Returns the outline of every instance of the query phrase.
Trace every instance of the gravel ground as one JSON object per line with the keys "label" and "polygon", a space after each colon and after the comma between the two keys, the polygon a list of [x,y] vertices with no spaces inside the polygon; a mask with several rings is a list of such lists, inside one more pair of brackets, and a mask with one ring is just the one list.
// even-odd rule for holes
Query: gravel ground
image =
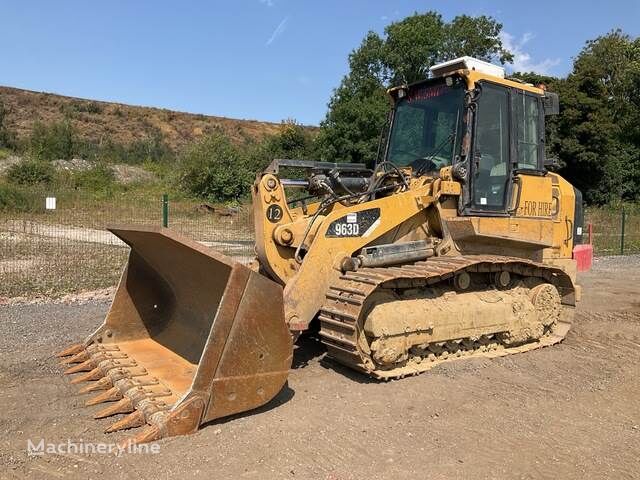
{"label": "gravel ground", "polygon": [[581,277],[585,296],[570,334],[561,345],[507,358],[470,360],[442,366],[420,376],[387,383],[374,382],[323,359],[323,349],[311,339],[298,348],[288,385],[269,405],[257,411],[213,423],[192,436],[162,440],[159,455],[49,454],[33,458],[26,454],[27,440],[51,442],[114,442],[123,438],[124,434],[103,435],[102,430],[114,420],[93,420],[91,415],[100,407],[86,408],[50,354],[95,329],[109,307],[108,300],[85,299],[81,302],[0,306],[0,455],[0,478],[253,478],[318,478],[322,479],[381,478],[561,478],[565,479],[640,478],[640,256],[603,258],[596,260],[593,271]]}

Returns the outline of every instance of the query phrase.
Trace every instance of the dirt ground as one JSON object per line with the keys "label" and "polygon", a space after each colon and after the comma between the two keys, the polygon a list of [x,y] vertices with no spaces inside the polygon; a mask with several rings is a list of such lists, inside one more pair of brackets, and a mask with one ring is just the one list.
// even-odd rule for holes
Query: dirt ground
{"label": "dirt ground", "polygon": [[424,375],[386,383],[374,382],[323,359],[323,348],[309,339],[298,349],[288,386],[268,405],[258,411],[211,424],[194,435],[159,441],[159,455],[51,454],[30,458],[26,452],[27,442],[116,442],[127,434],[106,435],[101,432],[114,419],[93,420],[91,415],[100,407],[83,407],[83,399],[62,375],[51,353],[90,332],[102,319],[109,305],[104,300],[72,305],[57,304],[9,305],[0,310],[0,478],[284,478],[343,479],[430,478],[563,479],[640,478],[640,256],[598,259],[591,273],[582,276],[584,299],[570,334],[561,345],[505,358],[470,360],[439,367]]}

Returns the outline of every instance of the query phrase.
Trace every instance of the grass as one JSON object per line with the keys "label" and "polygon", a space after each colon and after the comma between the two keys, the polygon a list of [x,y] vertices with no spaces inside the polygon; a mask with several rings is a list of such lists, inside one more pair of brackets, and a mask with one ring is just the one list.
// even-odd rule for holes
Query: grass
{"label": "grass", "polygon": [[[105,241],[104,229],[110,225],[120,224],[151,225],[160,226],[162,221],[161,195],[122,193],[103,197],[68,191],[53,193],[20,191],[28,205],[25,211],[0,210],[0,296],[44,296],[56,297],[69,293],[97,289],[115,285],[125,263],[128,249],[120,246],[100,244]],[[211,242],[216,250],[236,258],[247,258],[253,255],[253,229],[250,207],[241,207],[236,215],[222,216],[212,213],[196,200],[178,199],[169,203],[169,226],[174,230],[198,241]],[[46,195],[57,195],[57,208],[51,212],[44,209]]]}
{"label": "grass", "polygon": [[[604,207],[596,208],[592,207],[587,209],[585,221],[593,225],[593,241],[595,254],[599,256],[614,255],[620,254],[620,250],[622,234],[622,206],[616,207]],[[640,205],[624,205],[626,216],[625,221],[624,254],[640,253]]]}
{"label": "grass", "polygon": [[127,248],[67,241],[63,239],[40,237],[36,239],[29,235],[15,234],[3,234],[0,238],[0,250],[4,253],[0,262],[0,274],[3,280],[0,284],[0,296],[12,297],[19,296],[40,296],[57,297],[64,294],[85,290],[94,290],[115,285],[120,275],[128,253]]}
{"label": "grass", "polygon": [[[162,212],[161,195],[145,195],[125,193],[101,196],[88,196],[65,192],[61,193],[52,192],[48,194],[44,192],[28,197],[31,209],[22,212],[10,211],[0,212],[0,228],[10,220],[52,225],[72,226],[90,229],[104,230],[107,226],[117,224],[162,225]],[[169,227],[202,241],[215,241],[227,239],[244,239],[252,237],[253,227],[250,206],[239,206],[238,214],[233,216],[218,216],[201,206],[205,203],[197,200],[179,199],[173,200],[170,196],[169,209]],[[44,210],[46,196],[56,196],[57,209],[53,211]]]}

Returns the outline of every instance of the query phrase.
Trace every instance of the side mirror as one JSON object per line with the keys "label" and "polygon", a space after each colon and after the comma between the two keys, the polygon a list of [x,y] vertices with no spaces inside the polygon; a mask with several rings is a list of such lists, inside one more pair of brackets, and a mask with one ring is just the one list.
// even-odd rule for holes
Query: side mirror
{"label": "side mirror", "polygon": [[561,165],[559,159],[555,157],[545,157],[544,164],[545,169],[549,170],[550,171],[555,171],[559,169],[560,169]]}
{"label": "side mirror", "polygon": [[551,115],[555,115],[559,114],[559,97],[557,93],[550,92],[546,92],[542,100],[544,112],[545,116]]}

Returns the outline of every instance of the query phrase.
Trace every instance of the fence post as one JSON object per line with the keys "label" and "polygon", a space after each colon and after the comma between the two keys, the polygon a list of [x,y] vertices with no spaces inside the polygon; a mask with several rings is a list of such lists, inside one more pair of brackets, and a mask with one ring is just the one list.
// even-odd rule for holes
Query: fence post
{"label": "fence post", "polygon": [[625,210],[623,205],[622,209],[621,228],[621,235],[620,254],[624,256],[624,248],[625,240],[624,242],[625,232]]}
{"label": "fence post", "polygon": [[168,227],[168,219],[169,209],[168,194],[163,194],[162,199],[162,226],[166,228]]}

